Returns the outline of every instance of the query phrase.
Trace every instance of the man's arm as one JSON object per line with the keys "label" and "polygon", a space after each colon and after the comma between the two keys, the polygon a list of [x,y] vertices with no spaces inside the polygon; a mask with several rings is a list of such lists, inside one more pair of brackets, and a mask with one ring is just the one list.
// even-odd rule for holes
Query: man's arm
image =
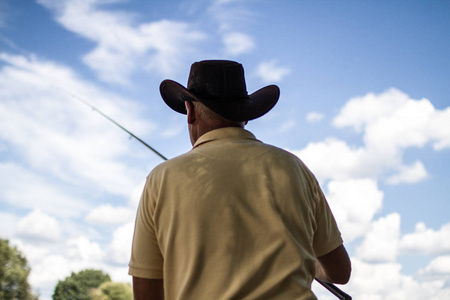
{"label": "man's arm", "polygon": [[321,280],[332,283],[345,284],[349,281],[351,272],[351,262],[345,247],[342,245],[337,248],[329,253],[319,257],[317,257],[316,266],[316,277]]}
{"label": "man's arm", "polygon": [[133,275],[133,288],[134,300],[164,300],[164,286],[163,279],[150,279],[135,277]]}

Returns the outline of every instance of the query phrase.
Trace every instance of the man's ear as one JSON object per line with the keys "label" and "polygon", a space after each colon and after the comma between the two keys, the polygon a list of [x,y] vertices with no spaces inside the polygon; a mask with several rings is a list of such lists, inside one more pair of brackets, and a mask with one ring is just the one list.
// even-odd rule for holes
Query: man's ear
{"label": "man's ear", "polygon": [[187,118],[188,124],[193,124],[195,121],[196,120],[195,115],[195,108],[192,102],[188,101],[185,101],[185,105],[187,113]]}

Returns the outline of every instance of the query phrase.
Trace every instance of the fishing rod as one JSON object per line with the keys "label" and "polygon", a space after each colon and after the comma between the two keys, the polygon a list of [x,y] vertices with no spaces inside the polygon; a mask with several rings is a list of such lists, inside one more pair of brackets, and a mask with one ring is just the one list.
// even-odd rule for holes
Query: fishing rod
{"label": "fishing rod", "polygon": [[323,281],[317,278],[314,279],[323,286],[340,300],[352,300],[352,297],[334,285],[334,284]]}
{"label": "fishing rod", "polygon": [[[156,154],[165,161],[169,160],[159,152],[128,130],[118,123],[101,111],[80,97],[74,94],[59,88],[58,89],[64,92],[73,98],[81,102],[92,109],[111,122],[129,134],[138,141],[144,145]],[[334,283],[329,283],[321,280],[317,278],[314,279],[319,283],[339,299],[342,300],[350,300],[353,298],[344,292],[333,284]]]}
{"label": "fishing rod", "polygon": [[157,155],[164,160],[168,160],[168,159],[155,149],[149,145],[141,139],[128,130],[118,123],[101,111],[94,106],[87,102],[87,101],[76,95],[60,88],[57,88],[60,90],[64,92],[73,98],[80,101],[81,102],[107,119],[126,132],[132,137],[144,145],[152,151]]}

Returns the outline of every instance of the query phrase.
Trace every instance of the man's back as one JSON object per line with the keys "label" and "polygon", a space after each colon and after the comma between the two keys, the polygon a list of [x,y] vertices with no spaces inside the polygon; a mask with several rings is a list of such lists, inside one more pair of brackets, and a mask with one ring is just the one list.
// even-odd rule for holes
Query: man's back
{"label": "man's back", "polygon": [[321,191],[313,175],[296,157],[284,151],[257,141],[251,133],[239,128],[222,128],[203,135],[196,142],[193,150],[154,169],[148,178],[141,202],[136,225],[134,253],[130,265],[130,270],[139,269],[138,275],[147,278],[164,278],[166,299],[315,299],[310,289],[315,270],[315,257],[326,254],[342,244],[342,239]]}

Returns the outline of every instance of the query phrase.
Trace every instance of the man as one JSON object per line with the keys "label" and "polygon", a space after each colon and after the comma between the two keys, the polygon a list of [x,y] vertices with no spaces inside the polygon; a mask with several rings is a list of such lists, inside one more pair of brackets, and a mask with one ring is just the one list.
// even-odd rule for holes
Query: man
{"label": "man", "polygon": [[314,277],[330,282],[345,284],[349,279],[351,270],[349,259],[335,221],[324,196],[314,176],[298,158],[283,150],[260,142],[244,127],[248,121],[264,115],[275,105],[279,97],[279,88],[273,84],[247,95],[243,66],[233,61],[203,61],[192,64],[187,88],[171,80],[161,82],[160,91],[163,99],[173,110],[186,115],[193,150],[157,166],[148,176],[137,214],[129,271],[133,277],[134,299],[316,299],[310,288]]}

